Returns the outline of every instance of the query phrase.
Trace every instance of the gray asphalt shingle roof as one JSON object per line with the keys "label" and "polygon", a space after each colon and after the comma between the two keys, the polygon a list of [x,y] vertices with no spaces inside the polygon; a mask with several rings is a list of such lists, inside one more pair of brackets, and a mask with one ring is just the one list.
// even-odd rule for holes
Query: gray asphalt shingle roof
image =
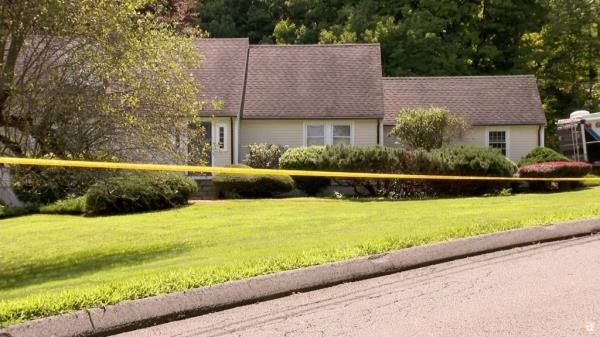
{"label": "gray asphalt shingle roof", "polygon": [[[194,40],[194,42],[199,51],[204,57],[198,69],[193,71],[195,77],[202,87],[198,99],[205,102],[204,109],[199,113],[203,116],[237,116],[241,108],[245,73],[249,40],[245,38],[217,39],[207,39]],[[214,99],[223,101],[223,106],[221,110],[215,110],[211,103]]]}
{"label": "gray asphalt shingle roof", "polygon": [[512,76],[463,76],[441,77],[389,77],[383,79],[385,116],[384,121],[385,125],[394,125],[399,111],[405,108],[425,108],[433,106],[445,107],[451,112],[462,117],[473,125],[487,125],[546,124],[535,77],[531,75],[514,75]]}
{"label": "gray asphalt shingle roof", "polygon": [[344,45],[250,45],[246,90],[242,118],[247,119],[294,119],[327,118],[383,118],[383,98],[380,48],[378,44],[348,44]]}

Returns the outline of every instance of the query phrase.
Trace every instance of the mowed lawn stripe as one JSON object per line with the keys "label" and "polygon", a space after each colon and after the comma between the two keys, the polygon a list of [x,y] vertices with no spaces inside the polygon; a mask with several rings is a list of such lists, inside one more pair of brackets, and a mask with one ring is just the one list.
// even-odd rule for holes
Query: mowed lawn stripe
{"label": "mowed lawn stripe", "polygon": [[95,217],[36,215],[0,220],[0,326],[29,319],[90,307],[242,278],[433,242],[509,229],[568,220],[600,216],[600,206],[596,201],[600,194],[600,188],[577,191],[549,194],[524,194],[502,197],[463,198],[411,201],[364,201],[306,198],[261,200],[237,200],[199,204],[167,211],[121,216]]}

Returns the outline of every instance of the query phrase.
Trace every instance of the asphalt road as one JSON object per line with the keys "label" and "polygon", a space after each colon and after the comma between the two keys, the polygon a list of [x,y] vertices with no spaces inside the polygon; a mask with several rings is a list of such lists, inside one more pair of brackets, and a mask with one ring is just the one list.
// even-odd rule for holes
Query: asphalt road
{"label": "asphalt road", "polygon": [[332,287],[214,313],[118,335],[122,337],[209,336],[458,336],[600,336],[600,235],[531,246],[464,259],[386,276]]}

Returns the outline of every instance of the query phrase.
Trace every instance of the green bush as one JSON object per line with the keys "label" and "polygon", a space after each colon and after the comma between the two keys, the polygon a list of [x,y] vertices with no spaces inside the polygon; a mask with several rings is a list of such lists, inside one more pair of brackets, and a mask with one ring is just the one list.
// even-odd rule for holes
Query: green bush
{"label": "green bush", "polygon": [[188,199],[197,189],[197,185],[194,180],[181,174],[169,173],[135,173],[124,176],[112,177],[98,182],[91,186],[86,194],[86,211],[95,214],[127,213],[145,211],[164,209],[186,204]]}
{"label": "green bush", "polygon": [[448,144],[451,140],[462,136],[468,128],[467,123],[462,118],[451,113],[446,108],[434,107],[429,108],[405,109],[399,112],[395,126],[390,133],[401,143],[408,146],[413,149],[422,149],[429,150],[441,147]]}
{"label": "green bush", "polygon": [[[481,176],[504,177],[512,177],[515,173],[517,169],[516,165],[499,152],[498,150],[484,147],[470,146],[464,146],[450,147],[434,150],[430,153],[430,161],[438,163],[439,167],[435,168],[435,172],[423,172],[430,174],[461,176]],[[481,195],[489,193],[494,193],[510,186],[510,182],[494,181],[435,181],[431,182],[431,186],[436,195]]]}
{"label": "green bush", "polygon": [[[279,159],[280,168],[292,170],[318,170],[322,159],[322,154],[325,150],[325,146],[312,146],[308,147],[302,147],[292,148],[286,151]],[[331,180],[327,178],[299,177],[293,177],[297,187],[309,195],[315,195],[330,185]]]}
{"label": "green bush", "polygon": [[39,212],[45,214],[74,214],[72,215],[84,214],[86,211],[86,199],[85,195],[80,197],[73,197],[60,200],[54,202],[50,204],[39,207]]}
{"label": "green bush", "polygon": [[[223,197],[239,196],[248,198],[269,197],[292,191],[294,187],[294,180],[288,176],[266,175],[223,174],[215,174],[213,178],[213,182],[219,195]],[[249,166],[241,164],[234,164],[227,167],[249,168]]]}
{"label": "green bush", "polygon": [[[327,146],[320,155],[317,164],[318,170],[331,171],[375,173],[417,173],[419,169],[417,166],[423,162],[417,160],[415,152],[400,148],[392,148],[380,146],[372,146],[360,147],[339,145],[341,146]],[[361,195],[366,193],[370,196],[390,196],[391,191],[400,187],[401,181],[397,181],[386,179],[335,179],[336,183],[343,186],[349,186],[353,188],[356,196]]]}
{"label": "green bush", "polygon": [[517,163],[519,167],[532,164],[548,162],[566,162],[570,161],[567,157],[557,152],[552,149],[544,147],[537,147],[532,150]]}
{"label": "green bush", "polygon": [[266,144],[263,143],[259,144],[250,144],[248,148],[249,151],[244,160],[247,165],[254,168],[258,168],[277,169],[279,166],[279,159],[281,156],[287,149],[286,147],[274,144]]}
{"label": "green bush", "polygon": [[[511,177],[515,172],[517,166],[495,149],[471,146],[448,147],[431,151],[419,150],[412,151],[399,148],[390,148],[379,146],[359,147],[341,146],[294,148],[289,150],[280,158],[280,166],[285,169],[380,173],[426,174],[431,175],[486,176]],[[505,189],[511,184],[495,181],[469,181],[453,182],[397,179],[335,179],[338,184],[353,187],[356,195],[366,194],[373,196],[380,196],[397,198],[412,197],[421,197],[429,195],[481,195]],[[314,194],[327,185],[316,185],[325,178],[295,177],[298,187],[310,194]],[[325,181],[329,185],[329,178]]]}
{"label": "green bush", "polygon": [[37,213],[38,211],[38,207],[34,206],[16,207],[10,207],[2,206],[4,207],[0,207],[0,219],[4,219],[14,217],[20,216]]}
{"label": "green bush", "polygon": [[92,184],[98,179],[114,174],[109,171],[75,168],[53,167],[15,166],[11,168],[12,188],[21,201],[32,204],[47,204],[65,198],[70,195],[83,195]]}

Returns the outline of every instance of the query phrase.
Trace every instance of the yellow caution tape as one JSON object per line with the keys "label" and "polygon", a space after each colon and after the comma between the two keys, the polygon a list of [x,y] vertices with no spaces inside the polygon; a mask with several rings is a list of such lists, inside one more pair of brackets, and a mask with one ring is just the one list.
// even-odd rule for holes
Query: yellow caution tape
{"label": "yellow caution tape", "polygon": [[7,157],[0,157],[0,164],[21,165],[50,166],[85,168],[114,169],[154,171],[165,171],[207,173],[238,174],[255,175],[259,174],[266,175],[280,175],[337,178],[383,179],[428,180],[466,180],[489,181],[600,181],[600,177],[558,178],[529,178],[507,177],[479,176],[455,176],[433,175],[395,174],[351,172],[316,171],[294,170],[267,169],[222,167],[176,165],[134,163],[125,163],[69,160],[23,158]]}

